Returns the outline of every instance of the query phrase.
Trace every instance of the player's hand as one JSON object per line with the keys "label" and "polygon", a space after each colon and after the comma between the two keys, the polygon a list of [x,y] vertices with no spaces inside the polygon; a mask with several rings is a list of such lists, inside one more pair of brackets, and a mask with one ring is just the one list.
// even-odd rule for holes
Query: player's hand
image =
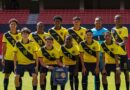
{"label": "player's hand", "polygon": [[95,73],[96,75],[99,74],[99,68],[100,67],[96,66]]}
{"label": "player's hand", "polygon": [[105,67],[104,69],[103,67],[102,74],[107,74]]}
{"label": "player's hand", "polygon": [[63,63],[62,62],[58,62],[58,66],[63,67]]}
{"label": "player's hand", "polygon": [[53,66],[49,66],[48,68],[49,70],[53,70],[55,68]]}
{"label": "player's hand", "polygon": [[3,58],[1,62],[2,66],[5,66],[5,62]]}
{"label": "player's hand", "polygon": [[82,71],[83,75],[86,75],[87,71],[84,65],[82,68]]}

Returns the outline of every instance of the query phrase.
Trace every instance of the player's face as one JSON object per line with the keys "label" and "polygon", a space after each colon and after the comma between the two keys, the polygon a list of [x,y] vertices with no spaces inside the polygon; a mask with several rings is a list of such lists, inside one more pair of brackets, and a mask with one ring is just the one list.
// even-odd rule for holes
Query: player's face
{"label": "player's face", "polygon": [[93,34],[90,32],[89,31],[86,35],[86,40],[88,40],[93,38]]}
{"label": "player's face", "polygon": [[119,16],[115,16],[114,21],[116,25],[121,25],[122,23],[122,18]]}
{"label": "player's face", "polygon": [[81,22],[80,20],[73,20],[74,27],[75,26],[80,26]]}
{"label": "player's face", "polygon": [[37,30],[41,32],[44,30],[44,25],[41,23],[37,25]]}
{"label": "player's face", "polygon": [[106,41],[113,39],[112,38],[110,33],[106,33],[104,37]]}
{"label": "player's face", "polygon": [[28,38],[29,36],[30,35],[26,32],[22,32],[22,38]]}
{"label": "player's face", "polygon": [[59,26],[57,27],[61,26],[61,22],[62,24],[61,20],[57,19],[55,19],[54,22],[55,26]]}
{"label": "player's face", "polygon": [[72,45],[72,39],[71,38],[67,36],[65,39],[65,43],[68,45]]}
{"label": "player's face", "polygon": [[102,21],[100,19],[96,18],[94,23],[95,25],[95,27],[101,27],[102,25]]}
{"label": "player's face", "polygon": [[16,22],[11,22],[9,26],[11,30],[16,30],[17,26]]}
{"label": "player's face", "polygon": [[46,46],[51,47],[53,46],[53,40],[46,40]]}

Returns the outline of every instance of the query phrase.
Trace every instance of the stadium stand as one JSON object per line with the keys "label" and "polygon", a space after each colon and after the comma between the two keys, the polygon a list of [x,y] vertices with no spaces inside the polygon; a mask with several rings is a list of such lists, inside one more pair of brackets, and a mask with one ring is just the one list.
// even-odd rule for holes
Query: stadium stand
{"label": "stadium stand", "polygon": [[72,9],[44,9],[46,10],[41,10],[39,16],[38,21],[40,20],[45,22],[45,24],[53,24],[52,19],[54,15],[60,15],[62,16],[64,21],[63,20],[63,24],[68,24],[72,23],[72,17],[77,16],[81,16],[79,17],[83,18],[82,23],[85,24],[93,24],[94,18],[97,16],[101,16],[103,19],[103,23],[106,24],[113,24],[113,18],[115,15],[116,14],[121,14],[123,16],[124,20],[123,22],[126,24],[129,24],[130,22],[129,17],[130,19],[130,10],[121,10],[117,9],[119,10],[115,9],[99,9],[89,10],[85,9],[87,10]]}
{"label": "stadium stand", "polygon": [[[10,19],[11,18],[17,18],[18,19],[20,24],[25,24],[27,21],[29,14],[29,10],[0,10],[0,16],[1,14],[0,19],[0,24],[7,24],[7,23]],[[6,17],[5,18],[5,16],[6,16]]]}

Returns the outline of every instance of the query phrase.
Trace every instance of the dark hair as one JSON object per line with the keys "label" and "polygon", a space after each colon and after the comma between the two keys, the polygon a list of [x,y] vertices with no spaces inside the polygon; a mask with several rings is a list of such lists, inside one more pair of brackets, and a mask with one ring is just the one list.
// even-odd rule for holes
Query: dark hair
{"label": "dark hair", "polygon": [[67,38],[72,39],[72,35],[68,35],[65,37],[69,37]]}
{"label": "dark hair", "polygon": [[26,28],[28,27],[24,27],[21,29],[21,33],[25,33],[23,32],[30,34],[31,33],[30,29]]}
{"label": "dark hair", "polygon": [[18,20],[14,18],[12,18],[9,20],[9,24],[12,22],[16,22],[14,23],[18,24]]}
{"label": "dark hair", "polygon": [[91,32],[93,34],[92,30],[88,30],[87,29],[86,34],[89,32]]}
{"label": "dark hair", "polygon": [[74,19],[72,20],[80,20],[82,19],[78,16],[76,16],[72,18]]}
{"label": "dark hair", "polygon": [[60,20],[62,23],[62,17],[60,16],[54,16],[53,18],[54,22],[56,20]]}
{"label": "dark hair", "polygon": [[48,36],[44,39],[47,40],[52,40],[53,42],[53,37],[52,36]]}

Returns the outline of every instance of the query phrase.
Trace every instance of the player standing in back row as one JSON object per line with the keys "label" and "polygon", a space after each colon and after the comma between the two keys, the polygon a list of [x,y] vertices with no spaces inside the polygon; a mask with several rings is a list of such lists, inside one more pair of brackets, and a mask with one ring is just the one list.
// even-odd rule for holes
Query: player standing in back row
{"label": "player standing in back row", "polygon": [[[109,31],[107,30],[109,29],[104,28],[102,25],[102,18],[99,16],[98,15],[95,19],[94,23],[95,27],[93,28],[92,29],[93,35],[93,39],[97,40],[100,44],[105,40],[104,37],[104,33]],[[103,67],[102,62],[103,64],[102,59],[102,54],[100,51],[100,64],[99,65],[101,70]]]}
{"label": "player standing in back row", "polygon": [[49,29],[48,33],[53,37],[54,41],[53,40],[54,44],[54,48],[55,46],[58,50],[60,46],[60,45],[64,44],[64,40],[66,36],[68,33],[67,29],[63,27],[62,27],[61,23],[62,25],[62,17],[60,16],[54,16],[53,21],[54,21],[54,25],[56,25],[50,29]]}
{"label": "player standing in back row", "polygon": [[115,27],[113,27],[111,31],[112,33],[112,35],[117,44],[119,45],[119,49],[118,49],[120,53],[119,52],[120,58],[120,62],[121,70],[124,72],[126,85],[126,90],[129,90],[130,89],[129,82],[130,79],[129,78],[128,63],[128,57],[126,49],[126,45],[128,38],[128,31],[127,27],[123,26],[122,23],[122,16],[121,15],[117,15],[114,17]]}
{"label": "player standing in back row", "polygon": [[[14,63],[13,59],[12,54],[14,46],[16,42],[17,41],[21,38],[19,32],[18,34],[17,29],[18,21],[17,20],[13,18],[14,19],[10,19],[9,21],[9,25],[10,31],[9,31],[5,33],[4,33],[2,41],[2,59],[3,73],[5,73],[3,85],[4,85],[4,90],[8,90],[9,77],[12,71],[13,73],[14,69],[14,65],[13,61]],[[20,80],[21,82],[21,79]]]}

